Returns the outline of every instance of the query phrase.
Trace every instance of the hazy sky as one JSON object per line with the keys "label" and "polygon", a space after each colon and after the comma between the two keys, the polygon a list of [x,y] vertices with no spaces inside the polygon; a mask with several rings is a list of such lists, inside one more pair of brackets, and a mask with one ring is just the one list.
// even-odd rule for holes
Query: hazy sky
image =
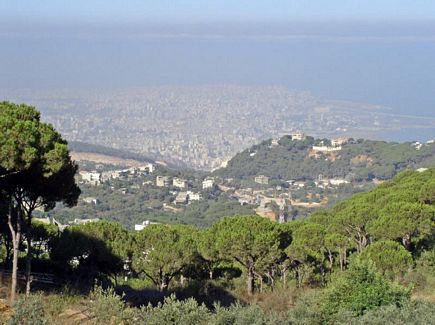
{"label": "hazy sky", "polygon": [[179,21],[242,20],[256,21],[260,20],[323,19],[435,19],[435,1],[431,0],[292,0],[77,0],[71,1],[49,0],[1,0],[0,5],[0,18],[8,20],[25,19],[52,20],[62,21],[66,20],[105,21],[124,21],[128,20],[149,21]]}
{"label": "hazy sky", "polygon": [[316,95],[331,99],[343,99],[387,106],[399,113],[435,116],[435,0],[320,0],[316,1],[274,0],[137,0],[132,1],[94,0],[63,1],[59,0],[0,0],[0,89],[43,88],[123,88],[160,85],[211,84],[284,85],[291,89],[312,91]]}

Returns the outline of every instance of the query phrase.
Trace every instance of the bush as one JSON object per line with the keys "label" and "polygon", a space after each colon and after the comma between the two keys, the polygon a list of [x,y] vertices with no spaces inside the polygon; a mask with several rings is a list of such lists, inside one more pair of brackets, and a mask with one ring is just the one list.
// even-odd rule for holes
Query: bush
{"label": "bush", "polygon": [[423,252],[417,261],[417,265],[421,268],[425,269],[432,274],[435,275],[435,249],[431,249],[433,250],[427,250]]}
{"label": "bush", "polygon": [[427,302],[415,301],[400,308],[394,305],[385,306],[369,311],[365,314],[350,324],[355,324],[364,325],[362,324],[382,325],[386,324],[387,321],[389,325],[400,325],[405,324],[410,325],[433,324],[435,323],[435,304]]}
{"label": "bush", "polygon": [[393,280],[402,277],[411,267],[413,263],[412,255],[401,245],[395,241],[387,240],[375,242],[367,247],[360,255],[360,259],[372,261],[377,270],[390,280]]}
{"label": "bush", "polygon": [[200,305],[192,298],[182,301],[176,299],[175,295],[171,295],[170,297],[165,298],[164,303],[159,303],[155,308],[151,304],[143,308],[137,313],[137,317],[140,323],[145,323],[151,325],[174,324],[205,324],[209,323],[211,314],[205,305]]}
{"label": "bush", "polygon": [[97,324],[105,324],[103,325],[112,324],[119,324],[125,320],[125,306],[123,301],[121,297],[116,294],[112,288],[105,290],[100,287],[95,287],[91,295],[91,302],[92,300],[91,310]]}
{"label": "bush", "polygon": [[259,325],[266,324],[266,320],[265,316],[263,312],[259,307],[255,305],[243,306],[239,304],[235,304],[228,308],[224,308],[216,305],[215,308],[215,312],[213,316],[212,324],[217,325],[233,324],[238,325]]}
{"label": "bush", "polygon": [[377,272],[373,264],[368,261],[363,261],[357,258],[352,261],[348,270],[341,275],[333,279],[329,287],[326,291],[325,300],[323,307],[323,314],[327,319],[339,312],[349,311],[352,316],[362,315],[365,311],[377,308],[381,306],[393,304],[393,305],[400,306],[409,300],[410,296],[410,290],[383,278],[381,274]]}
{"label": "bush", "polygon": [[22,324],[31,325],[42,325],[49,324],[45,318],[44,307],[44,303],[41,294],[33,294],[28,297],[20,297],[16,302],[14,306],[14,310],[15,312],[13,316],[9,321],[9,325],[24,325]]}

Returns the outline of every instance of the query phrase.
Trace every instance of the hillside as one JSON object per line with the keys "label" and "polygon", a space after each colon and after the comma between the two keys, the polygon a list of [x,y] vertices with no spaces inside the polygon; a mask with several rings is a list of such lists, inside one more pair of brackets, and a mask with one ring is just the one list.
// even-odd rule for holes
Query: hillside
{"label": "hillside", "polygon": [[[193,224],[202,227],[207,227],[225,216],[237,214],[250,214],[255,213],[275,220],[281,214],[285,220],[302,218],[321,208],[330,207],[358,192],[368,191],[382,181],[391,178],[400,170],[406,168],[418,168],[422,166],[435,166],[435,144],[426,144],[419,146],[409,143],[393,143],[365,140],[350,141],[340,145],[334,142],[334,150],[322,153],[312,149],[314,146],[332,148],[331,140],[321,140],[308,137],[303,140],[292,140],[290,136],[285,136],[278,140],[268,140],[237,155],[230,161],[227,168],[217,170],[212,174],[191,170],[171,169],[161,165],[152,173],[144,176],[136,172],[124,177],[104,181],[99,187],[80,181],[82,195],[77,206],[71,209],[60,206],[48,213],[64,223],[75,219],[98,218],[104,220],[117,221],[130,228],[134,225],[148,219],[156,222]],[[126,157],[122,151],[112,151],[97,147],[99,153],[73,153],[73,158],[80,161],[80,170],[112,171],[120,168],[115,165],[138,167],[130,160],[103,155],[102,152]],[[199,198],[180,203],[175,202],[177,195],[188,191]],[[171,181],[168,186],[160,187],[156,185],[156,176],[167,176]],[[172,181],[175,177],[187,180],[187,188],[174,187]],[[213,176],[213,189],[204,189],[201,182],[209,176]],[[270,177],[265,184],[255,183],[254,176],[263,175]],[[88,203],[95,198],[99,203],[93,204]],[[286,182],[291,179],[299,181],[293,182]],[[86,148],[92,151],[92,145]],[[317,180],[322,174],[322,181]]]}
{"label": "hillside", "polygon": [[[292,140],[292,136],[285,136],[277,140],[268,140],[243,151],[230,160],[226,167],[215,171],[214,175],[222,177],[243,180],[251,180],[258,175],[266,175],[271,181],[304,180],[315,180],[321,175],[325,178],[346,178],[350,181],[369,181],[375,179],[384,180],[389,179],[402,169],[435,166],[435,143],[422,144],[389,142],[368,140],[356,140],[350,139],[344,144],[333,146],[330,139],[315,139],[311,137],[307,137],[301,140]],[[317,147],[326,151],[312,150]]]}

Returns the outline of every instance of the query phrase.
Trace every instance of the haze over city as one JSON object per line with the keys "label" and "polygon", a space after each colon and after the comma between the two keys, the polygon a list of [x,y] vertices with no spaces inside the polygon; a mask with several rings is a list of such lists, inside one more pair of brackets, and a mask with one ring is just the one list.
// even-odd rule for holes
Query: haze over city
{"label": "haze over city", "polygon": [[[375,5],[359,1],[311,1],[274,1],[158,1],[77,1],[67,4],[54,1],[31,2],[27,1],[5,1],[0,4],[0,39],[2,46],[0,54],[0,94],[3,98],[17,99],[15,90],[27,90],[25,99],[37,103],[42,93],[66,90],[73,101],[83,102],[79,91],[106,92],[109,101],[111,91],[131,92],[158,86],[237,86],[284,87],[291,91],[307,92],[320,100],[339,100],[378,106],[386,113],[427,117],[425,124],[402,125],[403,129],[380,125],[374,134],[369,132],[364,136],[382,139],[404,141],[432,139],[435,135],[434,107],[435,69],[435,5],[428,1],[380,1]],[[60,103],[46,103],[41,108],[44,112]],[[95,136],[93,143],[107,144]]]}

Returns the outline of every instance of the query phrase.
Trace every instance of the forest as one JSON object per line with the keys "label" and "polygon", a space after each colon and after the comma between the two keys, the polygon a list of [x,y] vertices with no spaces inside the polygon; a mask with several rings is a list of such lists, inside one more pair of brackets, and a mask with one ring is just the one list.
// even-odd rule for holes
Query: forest
{"label": "forest", "polygon": [[35,222],[32,217],[36,209],[51,210],[57,201],[71,207],[76,204],[81,191],[75,183],[76,164],[70,160],[67,143],[52,126],[41,122],[38,111],[31,106],[0,103],[0,260],[2,267],[0,299],[1,321],[10,324],[57,324],[61,323],[120,324],[383,324],[387,318],[391,324],[432,324],[435,314],[435,168],[403,171],[367,193],[359,193],[329,209],[316,212],[306,218],[280,224],[258,216],[242,215],[223,218],[207,228],[176,224],[154,224],[136,232],[128,231],[118,223],[103,221],[71,226],[61,229],[55,225]]}
{"label": "forest", "polygon": [[272,138],[241,152],[231,159],[226,167],[215,171],[215,175],[243,180],[252,179],[257,175],[264,175],[275,181],[317,179],[319,174],[327,178],[349,178],[349,180],[360,182],[375,179],[389,179],[402,169],[430,166],[434,166],[435,143],[424,144],[418,149],[410,143],[399,143],[359,139],[349,139],[346,144],[341,145],[341,150],[326,154],[317,155],[313,152],[309,154],[310,149],[315,145],[331,146],[331,139],[315,139],[309,136],[302,140],[295,140],[290,135],[281,137],[276,145],[272,145]]}

